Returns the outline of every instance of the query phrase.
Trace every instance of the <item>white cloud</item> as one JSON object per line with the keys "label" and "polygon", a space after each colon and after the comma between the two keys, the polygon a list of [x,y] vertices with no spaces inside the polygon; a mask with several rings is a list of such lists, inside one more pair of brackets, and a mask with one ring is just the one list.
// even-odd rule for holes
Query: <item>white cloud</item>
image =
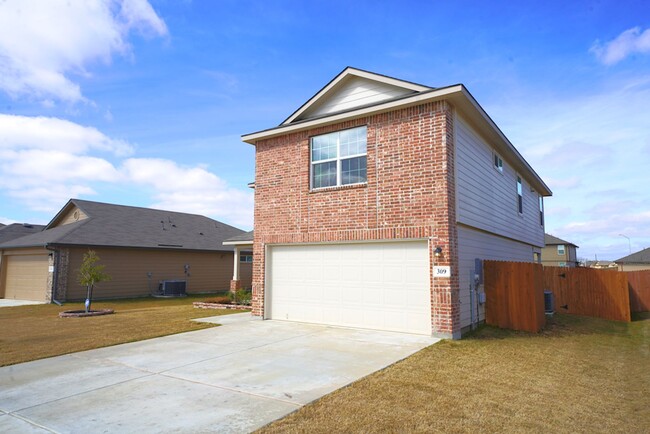
{"label": "white cloud", "polygon": [[124,141],[111,138],[94,128],[55,118],[14,116],[0,114],[0,193],[21,203],[31,210],[54,213],[71,197],[96,196],[103,187],[114,185],[151,195],[151,202],[143,205],[163,209],[202,214],[237,225],[247,227],[252,227],[253,192],[233,188],[203,165],[183,166],[167,159],[139,158],[122,159],[134,152],[133,146]]}
{"label": "white cloud", "polygon": [[203,167],[187,167],[181,166],[170,160],[158,159],[133,158],[125,161],[122,170],[126,178],[138,185],[152,188],[155,202],[151,206],[155,208],[174,210],[224,218],[236,225],[252,227],[253,193],[232,188],[223,180]]}
{"label": "white cloud", "polygon": [[539,95],[532,91],[518,103],[509,98],[503,104],[488,109],[515,145],[552,189],[554,196],[545,199],[546,231],[581,245],[579,255],[592,257],[595,252],[603,259],[601,247],[610,246],[607,254],[609,258],[619,258],[628,252],[627,244],[616,239],[621,232],[635,239],[639,248],[650,244],[650,220],[643,220],[644,212],[650,211],[650,191],[646,188],[650,163],[650,124],[647,120],[650,109],[650,75],[637,75],[636,77],[614,78],[591,89],[588,95],[571,95],[564,92]]}
{"label": "white cloud", "polygon": [[16,151],[37,149],[52,151],[59,151],[76,154],[82,153],[91,149],[109,152],[119,156],[127,156],[132,154],[134,150],[132,146],[125,141],[113,139],[108,137],[93,127],[83,126],[66,120],[50,117],[34,117],[0,114],[0,152],[4,150],[12,150]]}
{"label": "white cloud", "polygon": [[130,47],[127,39],[131,30],[136,29],[144,34],[167,35],[167,28],[146,0],[107,0],[85,1],[51,0],[44,1],[32,0],[6,0],[0,3],[0,88],[13,97],[25,96],[41,100],[46,105],[52,105],[54,100],[77,102],[84,99],[80,87],[73,79],[74,75],[88,76],[87,67],[94,62],[109,63],[113,54],[129,55]]}
{"label": "white cloud", "polygon": [[623,60],[627,57],[635,53],[650,53],[650,28],[642,31],[640,27],[633,27],[623,32],[614,39],[604,44],[597,40],[592,46],[590,50],[604,65],[613,65]]}

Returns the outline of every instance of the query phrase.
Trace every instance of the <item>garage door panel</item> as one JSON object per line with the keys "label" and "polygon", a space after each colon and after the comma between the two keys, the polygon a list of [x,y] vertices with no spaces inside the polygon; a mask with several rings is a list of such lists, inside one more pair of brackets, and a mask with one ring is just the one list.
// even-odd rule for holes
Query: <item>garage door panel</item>
{"label": "garage door panel", "polygon": [[48,274],[48,255],[25,255],[5,256],[6,264],[5,291],[5,298],[10,299],[14,299],[40,301],[46,301],[46,289]]}
{"label": "garage door panel", "polygon": [[271,318],[346,326],[431,334],[428,246],[426,241],[412,242],[273,246],[269,249],[269,285],[267,289],[267,316]]}

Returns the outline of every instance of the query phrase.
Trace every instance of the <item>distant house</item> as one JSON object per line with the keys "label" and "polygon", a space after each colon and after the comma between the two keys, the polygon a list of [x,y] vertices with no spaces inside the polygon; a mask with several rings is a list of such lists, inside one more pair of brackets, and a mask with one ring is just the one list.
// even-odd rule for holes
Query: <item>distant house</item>
{"label": "distant house", "polygon": [[601,269],[605,269],[618,268],[617,264],[616,263],[612,261],[602,260],[595,260],[593,261],[586,261],[585,266],[589,268]]}
{"label": "distant house", "polygon": [[542,249],[541,258],[542,264],[548,266],[575,267],[579,265],[579,261],[577,259],[577,251],[578,246],[572,243],[549,234],[544,234],[545,247]]}
{"label": "distant house", "polygon": [[[71,199],[42,231],[0,243],[0,297],[40,301],[71,301],[85,299],[85,289],[76,280],[84,253],[91,249],[96,251],[112,280],[99,284],[95,294],[97,299],[147,296],[157,292],[161,281],[185,280],[187,293],[205,293],[229,289],[232,274],[233,248],[221,245],[225,239],[245,233],[244,231],[209,218],[197,215]],[[243,285],[250,285],[251,263],[241,263]],[[0,230],[6,231],[11,225]]]}
{"label": "distant house", "polygon": [[617,265],[620,271],[631,271],[646,270],[650,270],[650,248],[647,248],[640,251],[631,254],[614,261]]}
{"label": "distant house", "polygon": [[43,225],[35,225],[26,223],[22,224],[18,223],[7,225],[2,225],[0,228],[0,244],[7,242],[11,240],[35,233],[42,231],[46,227]]}
{"label": "distant house", "polygon": [[346,68],[278,126],[243,136],[243,141],[256,146],[254,258],[253,269],[253,314],[265,318],[405,332],[456,338],[484,318],[484,306],[477,295],[476,279],[480,280],[480,259],[532,262],[544,244],[543,198],[552,192],[462,84],[436,88],[353,68]]}

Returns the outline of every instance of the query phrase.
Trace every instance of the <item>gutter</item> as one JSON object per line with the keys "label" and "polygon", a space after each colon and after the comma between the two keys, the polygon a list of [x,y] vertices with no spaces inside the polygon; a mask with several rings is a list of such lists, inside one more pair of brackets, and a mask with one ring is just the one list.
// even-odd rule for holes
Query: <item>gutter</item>
{"label": "gutter", "polygon": [[57,304],[58,306],[62,306],[62,302],[56,300],[57,289],[58,281],[58,275],[59,249],[49,247],[49,244],[45,244],[45,249],[51,251],[54,256],[54,270],[52,286],[52,295],[51,302]]}

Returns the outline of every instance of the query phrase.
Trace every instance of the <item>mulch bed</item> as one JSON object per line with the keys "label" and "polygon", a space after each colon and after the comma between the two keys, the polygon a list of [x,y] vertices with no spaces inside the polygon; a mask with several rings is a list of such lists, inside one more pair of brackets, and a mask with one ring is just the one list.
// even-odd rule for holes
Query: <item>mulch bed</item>
{"label": "mulch bed", "polygon": [[84,310],[76,310],[64,311],[59,313],[59,317],[65,318],[68,317],[83,317],[96,316],[112,314],[114,313],[114,309],[101,309],[99,310],[90,310],[88,313]]}

